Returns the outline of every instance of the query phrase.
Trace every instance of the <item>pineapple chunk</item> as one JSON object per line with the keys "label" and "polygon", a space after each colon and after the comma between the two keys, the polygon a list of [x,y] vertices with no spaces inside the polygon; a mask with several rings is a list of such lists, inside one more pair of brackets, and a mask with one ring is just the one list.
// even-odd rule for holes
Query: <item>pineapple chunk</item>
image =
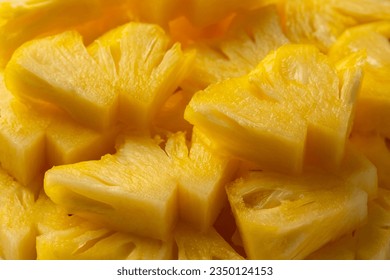
{"label": "pineapple chunk", "polygon": [[379,135],[375,133],[366,135],[354,133],[351,137],[351,141],[355,146],[359,150],[366,155],[369,160],[376,166],[378,174],[378,183],[379,187],[383,188],[390,189],[390,176],[389,172],[390,168],[390,154],[389,139]]}
{"label": "pineapple chunk", "polygon": [[234,176],[235,162],[227,157],[218,155],[206,144],[209,139],[195,128],[192,135],[191,148],[188,149],[184,133],[178,133],[171,136],[167,142],[165,149],[170,157],[172,157],[176,165],[178,176],[179,192],[179,208],[180,218],[190,224],[198,230],[205,231],[210,228],[216,219],[227,200],[224,188],[225,184]]}
{"label": "pineapple chunk", "polygon": [[22,186],[11,177],[0,167],[0,253],[0,259],[35,259],[36,255],[35,246],[35,242],[36,234],[33,219],[34,196],[32,192]]}
{"label": "pineapple chunk", "polygon": [[159,26],[156,25],[131,22],[107,33],[94,42],[88,49],[91,54],[110,76],[119,95],[119,116],[126,124],[142,129],[149,128],[154,117],[158,110],[175,90],[189,70],[194,53],[183,53],[179,43],[171,44],[169,38]]}
{"label": "pineapple chunk", "polygon": [[114,229],[154,238],[167,240],[174,226],[177,213],[177,184],[171,172],[173,163],[155,141],[146,137],[136,136],[125,136],[118,145],[117,153],[113,155],[107,154],[97,161],[88,161],[54,167],[46,172],[44,180],[44,187],[47,194],[55,203],[65,206],[69,212],[106,224]]}
{"label": "pineapple chunk", "polygon": [[173,256],[173,241],[166,242],[113,231],[91,223],[74,215],[68,215],[66,210],[55,204],[42,192],[35,206],[35,216],[37,225],[40,233],[37,239],[37,259],[90,259],[103,260],[136,259],[141,260],[160,259],[171,259]]}
{"label": "pineapple chunk", "polygon": [[209,85],[233,77],[239,77],[248,73],[271,51],[276,49],[282,45],[288,43],[288,40],[282,32],[275,6],[271,6],[265,8],[253,11],[237,16],[230,25],[228,30],[224,36],[215,40],[197,43],[193,48],[196,50],[197,54],[191,74],[185,81],[183,86],[192,90],[199,90],[203,89]]}
{"label": "pineapple chunk", "polygon": [[15,52],[5,70],[5,81],[8,88],[14,95],[25,99],[43,102],[50,102],[65,110],[74,118],[81,123],[96,129],[105,129],[111,127],[116,120],[118,98],[109,77],[88,53],[82,41],[82,37],[78,33],[69,31],[55,36],[35,40],[25,44]]}
{"label": "pineapple chunk", "polygon": [[[227,186],[227,193],[243,242],[246,253],[250,259],[303,259],[327,243],[335,240],[346,234],[350,233],[362,225],[367,217],[367,186],[363,186],[356,180],[348,180],[347,178],[361,174],[361,168],[357,167],[342,166],[339,172],[330,174],[318,169],[306,170],[301,176],[290,176],[268,172],[249,172],[246,176]],[[371,180],[369,189],[376,189],[376,176],[369,175]],[[347,165],[352,161],[346,161]]]}
{"label": "pineapple chunk", "polygon": [[90,41],[106,31],[116,26],[125,22],[131,18],[130,14],[122,8],[124,0],[116,0],[108,2],[104,0],[69,0],[65,1],[59,0],[23,0],[19,1],[2,1],[0,4],[0,68],[4,67],[14,51],[21,45],[30,40],[43,35],[58,33],[70,29],[74,28],[81,33],[86,40]]}
{"label": "pineapple chunk", "polygon": [[298,173],[302,170],[303,160],[332,169],[338,168],[344,155],[345,142],[350,130],[356,92],[360,81],[361,74],[359,62],[363,59],[359,54],[347,58],[334,67],[315,47],[303,45],[286,45],[269,54],[252,72],[245,76],[228,80],[210,86],[205,90],[196,93],[187,107],[184,118],[215,140],[218,146],[239,158],[257,163],[261,168],[283,172]]}
{"label": "pineapple chunk", "polygon": [[362,83],[360,95],[356,107],[356,116],[354,122],[354,131],[365,132],[376,131],[386,136],[390,137],[390,118],[388,113],[390,109],[390,85],[388,82],[390,74],[390,48],[388,39],[390,38],[390,21],[385,22],[379,22],[363,25],[349,29],[342,35],[329,51],[330,57],[335,60],[348,55],[362,49],[366,51],[367,55],[367,62],[364,68],[364,77]]}
{"label": "pineapple chunk", "polygon": [[114,144],[114,139],[118,132],[119,127],[115,127],[103,132],[99,132],[82,126],[70,118],[63,112],[52,106],[22,103],[18,100],[6,89],[2,80],[2,74],[0,77],[0,162],[5,169],[22,184],[28,186],[50,166],[71,163],[86,160],[97,159],[102,155],[113,150]]}
{"label": "pineapple chunk", "polygon": [[242,260],[243,258],[220,236],[214,228],[210,228],[207,232],[199,232],[184,224],[179,224],[176,228],[174,234],[178,249],[178,259],[181,260]]}

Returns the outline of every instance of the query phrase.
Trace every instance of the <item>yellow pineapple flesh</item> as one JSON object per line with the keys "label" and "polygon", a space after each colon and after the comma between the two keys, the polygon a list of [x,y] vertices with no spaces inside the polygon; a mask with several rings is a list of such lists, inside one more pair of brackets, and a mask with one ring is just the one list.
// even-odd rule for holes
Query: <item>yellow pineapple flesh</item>
{"label": "yellow pineapple flesh", "polygon": [[169,158],[154,140],[144,136],[123,136],[118,146],[117,152],[113,155],[108,154],[95,161],[88,161],[67,165],[56,166],[46,172],[44,182],[44,188],[46,193],[55,203],[65,206],[70,212],[75,213],[95,221],[99,221],[117,230],[128,232],[159,239],[168,239],[176,220],[177,212],[177,184],[171,172],[172,164]]}
{"label": "yellow pineapple flesh", "polygon": [[285,45],[267,55],[257,67],[246,76],[227,80],[210,86],[203,91],[197,92],[191,100],[185,112],[185,118],[191,123],[210,136],[219,146],[238,158],[255,162],[262,168],[293,173],[301,172],[304,160],[331,169],[339,166],[344,154],[345,141],[349,134],[354,109],[355,97],[360,81],[361,73],[360,64],[363,58],[358,54],[347,58],[341,63],[335,66],[313,46],[303,45]]}
{"label": "yellow pineapple flesh", "polygon": [[82,37],[78,33],[69,31],[53,36],[29,42],[16,50],[7,66],[5,72],[5,81],[8,89],[18,97],[39,102],[53,103],[68,112],[71,116],[84,125],[97,129],[106,129],[113,125],[116,120],[118,99],[109,77],[88,53],[82,41]]}
{"label": "yellow pineapple flesh", "polygon": [[366,132],[375,131],[385,135],[390,136],[390,119],[387,113],[390,107],[390,87],[388,82],[388,78],[390,74],[390,47],[388,41],[390,37],[390,21],[382,21],[358,26],[347,30],[337,41],[332,47],[329,52],[330,59],[338,59],[360,50],[364,50],[367,55],[367,61],[364,67],[364,76],[359,97],[357,102],[356,115],[354,122],[354,131]]}
{"label": "yellow pineapple flesh", "polygon": [[187,142],[184,133],[177,133],[171,136],[168,140],[165,149],[169,156],[172,157],[176,166],[179,187],[178,188],[180,218],[184,221],[192,225],[196,229],[204,231],[212,226],[223,207],[227,202],[224,186],[232,178],[236,164],[234,160],[226,156],[215,154],[211,148],[206,145],[209,139],[197,130],[195,128],[192,134],[191,146],[187,147]]}
{"label": "yellow pineapple flesh", "polygon": [[336,175],[330,175],[320,171],[306,172],[298,177],[286,176],[274,173],[261,172],[251,172],[245,177],[238,180],[227,187],[228,196],[248,258],[253,259],[302,259],[329,242],[338,238],[363,224],[367,216],[367,193],[361,189],[347,183]]}
{"label": "yellow pineapple flesh", "polygon": [[176,228],[174,233],[175,239],[178,249],[178,259],[181,260],[242,260],[243,258],[220,236],[216,230],[212,227],[206,232],[200,232],[184,224],[179,224]]}
{"label": "yellow pineapple flesh", "polygon": [[20,184],[7,174],[6,171],[0,168],[0,244],[0,258],[13,260],[22,259],[36,259],[35,243],[36,233],[33,218],[34,196],[32,192]]}
{"label": "yellow pineapple flesh", "polygon": [[179,43],[172,44],[162,28],[156,25],[131,22],[107,33],[101,37],[89,46],[89,51],[96,60],[109,74],[119,95],[119,117],[128,125],[143,129],[148,128],[151,124],[153,118],[158,110],[175,90],[188,71],[194,54],[192,52],[186,53],[182,51]]}
{"label": "yellow pineapple flesh", "polygon": [[7,170],[10,174],[23,184],[27,184],[34,180],[44,169],[45,165],[45,129],[49,124],[49,120],[44,118],[40,112],[33,111],[30,106],[22,103],[14,99],[12,95],[6,88],[3,81],[3,76],[0,74],[0,162],[3,168]]}
{"label": "yellow pineapple flesh", "polygon": [[359,151],[366,155],[367,158],[374,164],[377,169],[378,175],[378,185],[382,188],[390,189],[390,176],[389,172],[390,166],[390,154],[389,139],[382,136],[376,133],[364,134],[353,133],[351,136],[351,141]]}
{"label": "yellow pineapple flesh", "polygon": [[82,33],[86,41],[90,41],[106,31],[107,30],[125,22],[134,16],[122,8],[125,1],[119,0],[110,1],[109,5],[106,1],[98,0],[72,0],[68,1],[54,0],[23,0],[21,1],[2,1],[0,4],[0,68],[3,68],[11,57],[13,52],[24,43],[32,39],[50,34],[60,33],[66,30],[75,29]]}
{"label": "yellow pineapple flesh", "polygon": [[271,51],[289,42],[283,33],[281,28],[275,6],[272,6],[245,13],[234,18],[232,23],[230,23],[228,31],[220,38],[212,40],[196,43],[192,48],[196,50],[197,54],[191,74],[185,81],[183,86],[192,90],[201,90],[213,83],[234,77],[239,77],[248,73]]}
{"label": "yellow pineapple flesh", "polygon": [[388,260],[390,257],[390,190],[379,189],[378,198],[369,204],[368,209],[368,223],[362,228],[357,231],[357,247],[356,258],[366,260]]}
{"label": "yellow pineapple flesh", "polygon": [[136,236],[131,234],[117,232],[105,228],[98,224],[94,224],[75,215],[69,215],[65,209],[55,204],[43,193],[42,193],[35,205],[35,210],[34,214],[39,232],[37,239],[37,259],[57,259],[61,260],[72,259],[94,259],[98,260],[143,259],[147,260],[154,259],[171,259],[173,256],[173,241],[165,242],[148,238]]}

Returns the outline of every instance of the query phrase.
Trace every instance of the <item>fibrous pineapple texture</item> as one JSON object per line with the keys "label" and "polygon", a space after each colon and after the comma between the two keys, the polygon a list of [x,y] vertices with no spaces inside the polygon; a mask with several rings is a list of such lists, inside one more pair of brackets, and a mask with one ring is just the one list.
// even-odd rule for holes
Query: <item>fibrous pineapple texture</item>
{"label": "fibrous pineapple texture", "polygon": [[69,0],[0,0],[0,259],[77,260],[167,260],[320,259],[389,259],[390,117],[389,103],[390,75],[390,0],[143,0]]}

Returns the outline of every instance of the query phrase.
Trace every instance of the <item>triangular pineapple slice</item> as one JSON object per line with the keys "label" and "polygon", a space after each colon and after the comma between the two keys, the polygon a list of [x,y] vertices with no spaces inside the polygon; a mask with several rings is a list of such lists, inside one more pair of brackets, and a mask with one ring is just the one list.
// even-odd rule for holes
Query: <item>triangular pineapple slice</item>
{"label": "triangular pineapple slice", "polygon": [[6,89],[2,80],[2,74],[0,77],[0,162],[5,169],[22,184],[27,186],[45,170],[54,165],[66,164],[84,160],[98,159],[102,155],[114,149],[114,139],[118,132],[118,127],[114,127],[104,132],[99,132],[85,127],[77,123],[62,111],[52,106],[22,103],[18,100]]}
{"label": "triangular pineapple slice", "polygon": [[98,260],[123,259],[147,260],[154,259],[171,259],[173,256],[173,241],[166,242],[137,236],[131,234],[112,231],[101,226],[82,219],[74,215],[69,215],[65,209],[55,204],[42,192],[35,206],[35,217],[39,233],[37,240],[37,259],[94,259]]}
{"label": "triangular pineapple slice", "polygon": [[368,213],[368,223],[357,232],[357,259],[370,260],[368,259],[379,260],[390,260],[390,190],[379,189],[378,198],[369,204]]}
{"label": "triangular pineapple slice", "polygon": [[5,259],[36,259],[35,242],[36,234],[33,219],[34,196],[32,192],[21,185],[11,177],[1,168],[0,169],[0,245],[0,258]]}
{"label": "triangular pineapple slice", "polygon": [[46,172],[44,182],[44,187],[47,194],[55,203],[65,206],[70,212],[75,213],[93,220],[102,222],[115,229],[159,239],[168,239],[169,235],[173,228],[177,213],[177,184],[172,173],[172,164],[170,159],[154,140],[146,137],[138,136],[123,136],[118,146],[117,153],[113,155],[107,154],[97,161],[88,161],[54,167]]}
{"label": "triangular pineapple slice", "polygon": [[304,158],[311,163],[333,169],[339,165],[343,157],[346,139],[349,134],[354,106],[355,97],[361,77],[360,64],[362,57],[358,54],[347,58],[335,66],[328,61],[326,56],[320,53],[315,47],[306,45],[285,45],[270,54],[248,75],[212,85],[206,89],[195,94],[186,109],[185,118],[213,139],[220,146],[239,158],[256,162],[261,168],[286,172],[301,172]]}
{"label": "triangular pineapple slice", "polygon": [[50,102],[65,110],[77,121],[95,129],[104,129],[113,125],[116,119],[117,109],[117,96],[110,78],[88,53],[79,34],[75,32],[69,31],[50,37],[34,40],[17,49],[8,64],[5,71],[5,81],[8,88],[14,95],[30,100]]}
{"label": "triangular pineapple slice", "polygon": [[[331,173],[318,169],[311,169],[298,176],[288,176],[276,173],[257,171],[250,172],[227,187],[227,193],[243,242],[245,250],[250,259],[303,259],[327,243],[355,230],[365,222],[367,215],[367,197],[366,188],[358,184],[355,180],[350,181],[346,179],[361,173],[360,168],[350,168],[346,166],[342,166],[339,172]],[[371,188],[376,188],[376,177],[369,175],[371,179]]]}
{"label": "triangular pineapple slice", "polygon": [[233,77],[239,77],[248,73],[271,51],[288,42],[288,40],[282,32],[275,6],[271,6],[265,8],[245,13],[236,17],[230,25],[228,31],[223,37],[215,40],[197,43],[193,47],[197,53],[191,74],[185,81],[183,86],[193,90],[201,90],[213,83]]}
{"label": "triangular pineapple slice", "polygon": [[204,231],[211,227],[225,204],[227,200],[224,188],[225,184],[230,181],[234,174],[235,162],[228,157],[216,154],[206,143],[210,140],[204,135],[194,128],[192,136],[191,147],[188,147],[184,133],[177,133],[171,136],[168,140],[165,149],[169,156],[172,157],[176,166],[179,188],[179,211],[181,219],[192,225],[193,227]]}
{"label": "triangular pineapple slice", "polygon": [[179,224],[176,228],[174,234],[178,249],[178,259],[181,260],[242,260],[243,258],[223,239],[213,227],[206,232],[199,232],[184,224]]}
{"label": "triangular pineapple slice", "polygon": [[119,94],[119,116],[127,124],[144,129],[149,127],[153,118],[158,110],[175,90],[189,70],[194,53],[183,53],[179,43],[171,44],[169,37],[166,35],[163,29],[156,25],[131,22],[107,33],[101,37],[89,46],[89,51],[99,64],[103,66],[106,71],[115,85],[116,90]]}
{"label": "triangular pineapple slice", "polygon": [[0,6],[0,68],[4,67],[11,56],[14,50],[24,43],[30,40],[43,35],[59,33],[74,28],[78,31],[89,41],[95,38],[107,30],[127,21],[131,17],[129,12],[122,8],[124,0],[116,0],[108,2],[103,0],[69,0],[65,1],[53,0],[22,0],[20,1],[1,1]]}
{"label": "triangular pineapple slice", "polygon": [[378,183],[379,187],[390,189],[390,176],[389,172],[390,168],[390,146],[389,139],[375,133],[367,134],[368,135],[363,134],[353,133],[350,138],[351,142],[355,145],[357,149],[367,156],[368,159],[376,166],[378,174]]}
{"label": "triangular pineapple slice", "polygon": [[388,113],[390,109],[390,86],[389,82],[390,70],[390,47],[389,43],[390,33],[390,21],[385,22],[379,22],[358,26],[347,30],[337,41],[332,47],[329,52],[330,57],[335,60],[344,57],[361,49],[365,50],[367,54],[367,62],[364,68],[364,75],[360,93],[356,109],[356,116],[354,122],[354,130],[362,132],[377,131],[389,137],[390,137],[390,118]]}

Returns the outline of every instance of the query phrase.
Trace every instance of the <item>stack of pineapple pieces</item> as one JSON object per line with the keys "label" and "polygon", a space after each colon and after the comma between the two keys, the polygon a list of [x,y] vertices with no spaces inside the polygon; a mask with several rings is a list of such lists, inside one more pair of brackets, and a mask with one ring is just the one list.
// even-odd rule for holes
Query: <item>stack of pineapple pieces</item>
{"label": "stack of pineapple pieces", "polygon": [[0,258],[7,259],[344,259],[390,259],[390,57],[390,1],[370,0],[347,1],[291,0],[223,1],[190,0],[139,1],[134,0],[96,1],[25,1],[0,2],[0,65],[3,69],[0,78]]}

